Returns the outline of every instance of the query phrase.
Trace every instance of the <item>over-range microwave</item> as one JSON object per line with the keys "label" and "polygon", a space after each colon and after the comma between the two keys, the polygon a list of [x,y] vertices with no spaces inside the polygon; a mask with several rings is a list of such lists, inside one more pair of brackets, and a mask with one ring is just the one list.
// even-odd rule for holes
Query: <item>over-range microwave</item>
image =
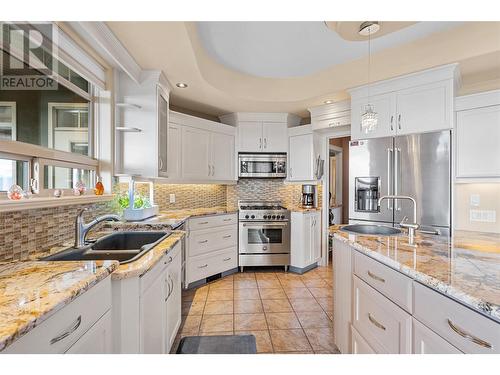
{"label": "over-range microwave", "polygon": [[286,161],[287,157],[286,153],[260,154],[239,153],[238,158],[239,164],[239,178],[286,178]]}

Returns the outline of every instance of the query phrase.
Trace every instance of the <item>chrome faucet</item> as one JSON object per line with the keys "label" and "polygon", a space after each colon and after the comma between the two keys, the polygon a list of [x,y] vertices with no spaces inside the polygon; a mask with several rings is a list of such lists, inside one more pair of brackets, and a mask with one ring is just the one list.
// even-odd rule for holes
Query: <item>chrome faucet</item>
{"label": "chrome faucet", "polygon": [[117,215],[109,214],[98,217],[85,225],[83,218],[83,213],[87,211],[89,208],[84,208],[79,211],[76,217],[75,224],[75,248],[81,248],[85,247],[85,239],[89,231],[96,225],[104,221],[120,221],[120,217]]}
{"label": "chrome faucet", "polygon": [[417,205],[416,200],[412,197],[408,196],[390,195],[386,195],[388,196],[383,196],[379,198],[378,202],[378,206],[380,209],[381,203],[384,199],[403,199],[410,200],[413,204],[413,223],[407,223],[408,218],[406,215],[400,223],[400,227],[408,229],[409,243],[412,244],[414,243],[415,231],[421,226],[417,222]]}

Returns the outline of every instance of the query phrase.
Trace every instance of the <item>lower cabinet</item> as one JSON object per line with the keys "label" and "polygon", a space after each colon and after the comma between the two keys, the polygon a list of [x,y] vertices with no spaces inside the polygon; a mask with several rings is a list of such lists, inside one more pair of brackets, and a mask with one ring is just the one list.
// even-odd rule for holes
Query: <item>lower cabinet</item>
{"label": "lower cabinet", "polygon": [[352,344],[351,353],[354,354],[377,354],[370,346],[363,337],[359,334],[355,328],[351,326],[351,346]]}
{"label": "lower cabinet", "polygon": [[171,349],[181,323],[181,309],[182,301],[181,303],[182,283],[182,257],[180,253],[177,253],[173,258],[170,265],[167,269],[167,286],[166,309],[166,331],[165,344],[166,352],[169,353]]}
{"label": "lower cabinet", "polygon": [[463,353],[437,334],[414,318],[412,318],[413,336],[412,354],[459,354]]}
{"label": "lower cabinet", "polygon": [[70,354],[112,354],[112,327],[111,320],[112,318],[110,310],[104,315],[65,353]]}
{"label": "lower cabinet", "polygon": [[305,268],[321,260],[321,211],[313,211],[309,212],[292,212],[291,217],[291,266],[299,268]]}

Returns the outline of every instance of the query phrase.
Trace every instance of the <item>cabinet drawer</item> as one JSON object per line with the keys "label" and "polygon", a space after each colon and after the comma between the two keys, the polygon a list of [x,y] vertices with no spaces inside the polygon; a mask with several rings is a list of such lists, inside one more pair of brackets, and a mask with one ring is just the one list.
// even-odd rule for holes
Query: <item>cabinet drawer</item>
{"label": "cabinet drawer", "polygon": [[356,276],[353,276],[354,294],[354,302],[353,325],[359,333],[377,353],[392,354],[407,353],[411,353],[411,316]]}
{"label": "cabinet drawer", "polygon": [[459,354],[463,353],[456,348],[437,334],[415,319],[412,319],[413,330],[412,335],[413,346],[412,353],[415,354]]}
{"label": "cabinet drawer", "polygon": [[108,311],[111,307],[111,278],[108,277],[91,288],[31,331],[14,342],[11,346],[7,347],[3,353],[20,354],[51,354],[64,353]]}
{"label": "cabinet drawer", "polygon": [[412,312],[412,280],[400,273],[377,261],[356,251],[354,253],[354,273],[360,278],[386,296],[392,301],[410,313]]}
{"label": "cabinet drawer", "polygon": [[351,121],[350,111],[345,111],[347,112],[337,114],[337,115],[325,118],[320,118],[312,120],[312,126],[313,130],[323,129],[330,128],[338,127],[348,125],[350,125]]}
{"label": "cabinet drawer", "polygon": [[363,337],[359,334],[355,328],[351,326],[351,344],[352,342],[351,354],[376,354],[376,352],[370,346]]}
{"label": "cabinet drawer", "polygon": [[466,353],[500,353],[500,324],[493,321],[449,298],[444,296],[433,290],[415,282],[414,287],[415,299],[414,316],[432,330],[448,341],[460,350]]}
{"label": "cabinet drawer", "polygon": [[207,229],[205,230],[191,231],[189,237],[189,247],[188,245],[189,252],[188,257],[196,256],[213,251],[222,249],[233,246],[236,246],[237,242],[237,226],[235,225],[223,226],[225,227]]}
{"label": "cabinet drawer", "polygon": [[227,214],[225,215],[203,216],[204,217],[193,218],[189,219],[189,230],[192,231],[210,228],[228,225],[237,224],[237,214]]}
{"label": "cabinet drawer", "polygon": [[236,267],[237,265],[237,247],[226,249],[195,257],[190,257],[187,261],[188,283],[190,283]]}

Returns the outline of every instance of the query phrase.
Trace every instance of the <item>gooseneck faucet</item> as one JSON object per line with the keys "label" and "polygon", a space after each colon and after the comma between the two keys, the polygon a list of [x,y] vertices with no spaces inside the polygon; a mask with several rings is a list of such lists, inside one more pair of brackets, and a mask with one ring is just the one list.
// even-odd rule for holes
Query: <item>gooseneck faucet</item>
{"label": "gooseneck faucet", "polygon": [[85,247],[85,239],[89,231],[96,225],[104,221],[120,221],[120,217],[118,215],[110,214],[101,216],[96,218],[88,223],[84,223],[83,214],[85,212],[89,209],[83,207],[78,213],[76,217],[75,224],[75,248],[81,248]]}
{"label": "gooseneck faucet", "polygon": [[408,218],[405,216],[401,222],[400,226],[408,229],[409,243],[412,244],[414,243],[415,231],[421,226],[417,222],[417,205],[416,200],[412,197],[408,196],[392,195],[387,195],[379,198],[378,201],[378,206],[380,209],[381,203],[384,199],[401,199],[410,200],[413,204],[413,223],[407,223]]}

